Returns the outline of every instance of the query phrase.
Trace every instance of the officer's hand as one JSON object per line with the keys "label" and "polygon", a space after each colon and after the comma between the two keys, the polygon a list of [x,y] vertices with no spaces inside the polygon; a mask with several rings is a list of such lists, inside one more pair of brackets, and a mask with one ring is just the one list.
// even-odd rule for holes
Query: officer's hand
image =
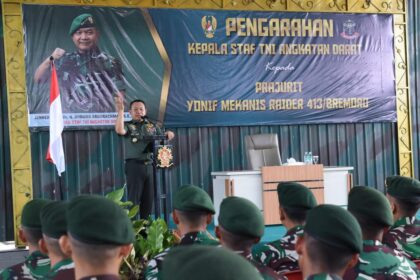
{"label": "officer's hand", "polygon": [[56,48],[51,55],[55,60],[60,58],[65,54],[65,50],[60,48]]}
{"label": "officer's hand", "polygon": [[114,98],[115,102],[115,104],[117,112],[120,111],[124,112],[124,102],[123,97],[121,92],[119,92],[119,94],[118,92]]}
{"label": "officer's hand", "polygon": [[174,132],[170,131],[166,131],[165,134],[168,139],[169,140],[173,139],[175,136]]}

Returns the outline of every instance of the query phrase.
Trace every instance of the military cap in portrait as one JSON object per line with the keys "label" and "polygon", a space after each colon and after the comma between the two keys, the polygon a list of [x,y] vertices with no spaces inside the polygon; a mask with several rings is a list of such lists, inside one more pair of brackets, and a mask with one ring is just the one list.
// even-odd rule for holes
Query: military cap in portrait
{"label": "military cap in portrait", "polygon": [[84,13],[86,14],[82,14],[73,19],[72,23],[69,30],[69,35],[72,36],[78,29],[83,28],[94,27],[96,26],[95,21],[92,15],[88,13]]}

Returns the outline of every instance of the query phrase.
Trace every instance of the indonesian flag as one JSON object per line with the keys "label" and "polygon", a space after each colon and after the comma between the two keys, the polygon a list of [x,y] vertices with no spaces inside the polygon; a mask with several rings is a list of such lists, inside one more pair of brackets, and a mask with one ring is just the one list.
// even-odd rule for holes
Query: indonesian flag
{"label": "indonesian flag", "polygon": [[47,160],[55,164],[59,177],[65,170],[65,161],[63,145],[62,140],[63,122],[62,109],[59,88],[57,77],[56,69],[54,63],[52,62],[51,74],[50,97],[50,103],[49,118],[50,122],[49,129],[49,145],[46,157]]}

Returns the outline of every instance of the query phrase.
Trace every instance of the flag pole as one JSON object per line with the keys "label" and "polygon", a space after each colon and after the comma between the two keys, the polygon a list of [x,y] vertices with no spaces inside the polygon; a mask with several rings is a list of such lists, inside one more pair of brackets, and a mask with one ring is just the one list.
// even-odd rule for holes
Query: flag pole
{"label": "flag pole", "polygon": [[[47,152],[46,159],[52,163],[54,163],[59,177],[61,177],[61,175],[65,170],[65,160],[63,144],[62,138],[62,134],[64,127],[61,102],[60,93],[56,69],[54,63],[54,58],[50,55],[51,78],[50,93],[49,106],[50,104],[49,115],[49,144]],[[61,181],[59,178],[60,189],[61,191]]]}

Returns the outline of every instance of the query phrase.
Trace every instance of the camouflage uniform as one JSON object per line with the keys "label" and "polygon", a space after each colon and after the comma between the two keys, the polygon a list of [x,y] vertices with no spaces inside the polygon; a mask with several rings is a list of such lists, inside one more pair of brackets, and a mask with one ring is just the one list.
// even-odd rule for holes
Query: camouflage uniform
{"label": "camouflage uniform", "polygon": [[[178,246],[197,244],[206,245],[218,246],[220,243],[206,232],[193,232],[187,234],[183,236]],[[160,279],[160,272],[162,267],[162,263],[165,257],[169,252],[171,248],[167,248],[166,250],[156,256],[151,260],[149,262],[146,269],[145,275],[145,279],[148,280]]]}
{"label": "camouflage uniform", "polygon": [[64,99],[62,103],[63,112],[81,113],[86,112],[115,112],[114,99],[114,94],[125,89],[125,85],[120,61],[100,51],[98,47],[96,47],[86,53],[72,52],[74,53],[67,53],[62,57],[56,61],[57,74],[59,79],[60,91]]}
{"label": "camouflage uniform", "polygon": [[417,267],[410,261],[400,253],[384,245],[379,240],[363,240],[363,250],[359,256],[359,261],[356,266],[346,272],[344,279],[379,279],[419,279]]}
{"label": "camouflage uniform", "polygon": [[274,272],[273,270],[266,266],[254,260],[252,256],[251,252],[239,251],[236,252],[241,255],[247,259],[250,263],[254,265],[265,280],[273,280],[271,279],[280,280],[287,280],[287,278]]}
{"label": "camouflage uniform", "polygon": [[35,251],[27,257],[25,261],[5,269],[1,272],[0,277],[1,280],[28,279],[44,279],[45,275],[49,272],[50,268],[50,259],[45,255],[38,251]]}
{"label": "camouflage uniform", "polygon": [[339,276],[334,274],[328,274],[322,273],[324,274],[317,274],[308,276],[310,277],[305,278],[305,280],[339,280],[343,279]]}
{"label": "camouflage uniform", "polygon": [[410,259],[420,259],[420,221],[413,217],[403,217],[396,221],[389,231],[384,234],[383,239],[383,243],[392,248],[400,252],[405,256]]}
{"label": "camouflage uniform", "polygon": [[257,261],[268,267],[272,268],[275,272],[285,272],[299,270],[298,259],[298,255],[295,250],[296,243],[298,234],[303,234],[303,226],[296,226],[288,231],[284,237],[279,240],[264,244],[259,244],[253,247],[252,252],[253,258]]}
{"label": "camouflage uniform", "polygon": [[45,280],[49,279],[66,280],[71,280],[75,279],[74,262],[70,259],[66,259],[59,262],[52,267],[49,273],[45,276]]}

